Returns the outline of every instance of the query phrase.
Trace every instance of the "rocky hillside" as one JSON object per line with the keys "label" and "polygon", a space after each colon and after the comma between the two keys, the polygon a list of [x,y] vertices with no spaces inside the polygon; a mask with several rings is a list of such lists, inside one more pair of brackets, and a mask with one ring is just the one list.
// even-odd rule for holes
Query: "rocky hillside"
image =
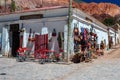
{"label": "rocky hillside", "polygon": [[106,18],[113,17],[114,17],[120,14],[120,7],[114,4],[108,3],[98,3],[100,4],[94,3],[88,3],[90,4],[84,3],[80,3],[79,5],[79,9],[80,9],[89,14],[93,16],[99,20],[102,21]]}
{"label": "rocky hillside", "polygon": [[[14,0],[15,2],[16,7],[16,11],[24,10],[28,10],[32,9],[45,7],[58,6],[68,6],[69,3],[67,2],[70,0]],[[5,4],[4,0],[0,2],[0,13],[4,13],[5,11]],[[6,5],[7,5],[6,10],[8,12],[10,12],[11,2],[11,0],[7,0]]]}

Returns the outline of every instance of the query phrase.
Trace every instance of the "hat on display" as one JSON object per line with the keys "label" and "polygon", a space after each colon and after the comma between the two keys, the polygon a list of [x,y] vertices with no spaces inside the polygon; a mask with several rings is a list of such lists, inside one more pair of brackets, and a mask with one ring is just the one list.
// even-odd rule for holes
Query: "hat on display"
{"label": "hat on display", "polygon": [[52,32],[52,36],[56,36],[57,35],[55,27]]}

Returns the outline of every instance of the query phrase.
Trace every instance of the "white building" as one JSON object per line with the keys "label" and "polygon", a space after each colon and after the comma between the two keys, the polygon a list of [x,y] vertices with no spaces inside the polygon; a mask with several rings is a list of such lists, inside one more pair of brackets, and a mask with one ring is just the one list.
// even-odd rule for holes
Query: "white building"
{"label": "white building", "polygon": [[[49,36],[52,32],[54,28],[58,34],[58,32],[63,32],[64,34],[64,52],[68,51],[67,50],[67,35],[68,17],[68,8],[59,6],[56,7],[46,8],[34,10],[29,11],[19,12],[11,14],[4,14],[0,16],[0,32],[2,35],[2,54],[12,53],[13,56],[17,54],[15,52],[19,47],[19,45],[15,45],[20,43],[19,35],[21,34],[17,33],[14,33],[14,29],[16,31],[20,31],[18,30],[22,28],[21,27],[25,28],[25,31],[23,37],[23,47],[26,47],[27,45],[28,37],[30,28],[33,30],[31,31],[35,31],[35,33],[41,34],[41,32],[43,28],[47,28],[48,32],[48,34]],[[80,32],[81,30],[81,28],[87,28],[89,31],[92,27],[95,34],[96,33],[98,37],[97,45],[98,43],[99,45],[101,41],[104,40],[105,40],[107,46],[108,44],[108,34],[107,27],[92,17],[85,13],[75,8],[73,9],[72,22],[71,27],[72,25],[71,34],[72,32],[71,37],[70,41],[71,41],[70,47],[71,51],[71,54],[74,53],[74,40],[73,31],[76,24],[79,29]]]}

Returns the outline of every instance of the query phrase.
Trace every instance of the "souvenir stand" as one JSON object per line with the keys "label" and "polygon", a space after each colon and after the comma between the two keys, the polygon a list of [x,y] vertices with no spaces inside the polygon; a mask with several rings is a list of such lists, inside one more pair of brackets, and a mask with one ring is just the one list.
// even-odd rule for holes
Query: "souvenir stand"
{"label": "souvenir stand", "polygon": [[94,29],[92,27],[90,30],[86,28],[81,27],[81,31],[80,32],[77,26],[75,27],[74,28],[74,32],[73,30],[74,34],[74,52],[78,54],[74,54],[76,55],[74,56],[72,61],[74,61],[76,63],[80,62],[86,60],[84,61],[89,61],[92,57],[92,53],[96,53],[95,52],[97,48],[97,38],[98,38],[96,33],[95,35],[95,31],[93,32]]}
{"label": "souvenir stand", "polygon": [[47,60],[48,61],[52,61],[57,60],[57,61],[61,59],[59,59],[60,55],[60,52],[63,48],[63,35],[62,37],[63,34],[59,32],[58,33],[57,35],[56,29],[53,29],[52,34],[50,34],[46,29],[47,33],[44,33],[44,29],[40,35],[35,35],[35,54],[34,52],[35,58],[39,59],[39,58],[43,61],[41,62],[40,60],[40,63],[42,63],[46,61]]}
{"label": "souvenir stand", "polygon": [[[42,28],[40,33],[36,33],[36,32],[32,30],[32,28],[29,29],[29,32],[30,33],[24,34],[25,29],[24,31],[22,26],[21,28],[20,31],[20,46],[18,50],[19,54],[19,57],[17,58],[20,58],[19,62],[20,60],[21,62],[21,56],[23,60],[22,61],[25,61],[25,55],[28,59],[31,55],[35,55],[34,56],[35,59],[39,59],[40,63],[43,63],[47,61],[55,60],[59,61],[61,59],[59,58],[62,53],[63,53],[64,45],[63,46],[64,42],[64,32],[57,32],[55,28],[53,28],[52,33],[49,32],[47,27],[44,27]],[[28,37],[28,41],[27,42],[26,47],[22,46],[26,44],[24,43],[26,39],[24,38],[27,38],[26,35],[27,37],[27,34],[29,34]],[[24,53],[24,55],[20,55],[22,54]]]}

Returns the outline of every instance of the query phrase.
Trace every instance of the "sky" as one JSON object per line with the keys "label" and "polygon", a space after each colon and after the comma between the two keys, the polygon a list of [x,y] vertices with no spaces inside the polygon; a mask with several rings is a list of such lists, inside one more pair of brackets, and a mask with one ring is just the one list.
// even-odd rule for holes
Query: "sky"
{"label": "sky", "polygon": [[96,3],[102,2],[106,2],[113,3],[119,6],[120,6],[120,0],[83,0],[81,1],[90,2],[98,2]]}

